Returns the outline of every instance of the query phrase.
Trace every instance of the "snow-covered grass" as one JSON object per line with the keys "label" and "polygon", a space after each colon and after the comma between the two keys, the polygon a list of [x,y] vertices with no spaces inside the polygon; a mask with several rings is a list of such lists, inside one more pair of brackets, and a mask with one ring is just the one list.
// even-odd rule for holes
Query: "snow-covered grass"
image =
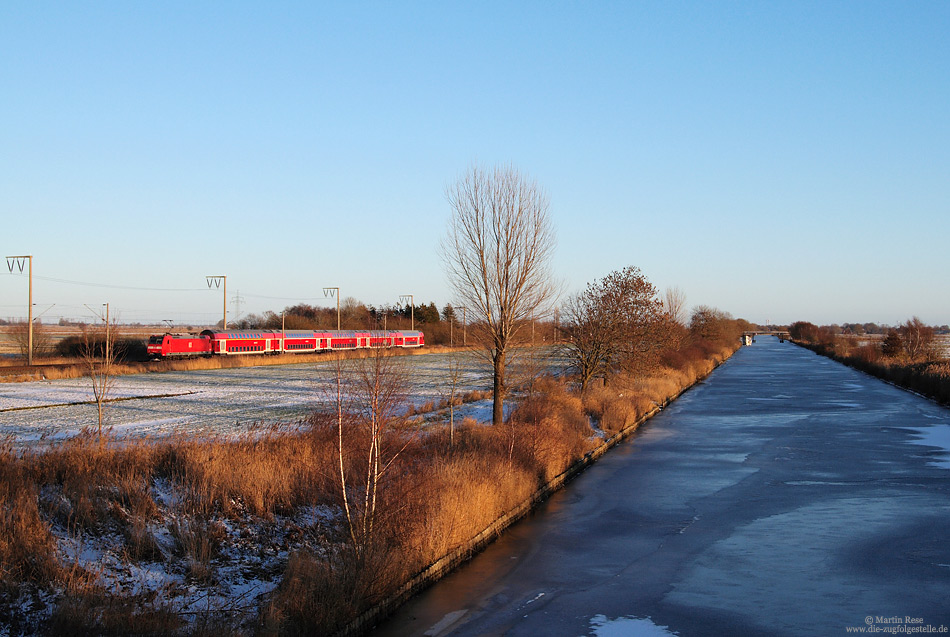
{"label": "snow-covered grass", "polygon": [[[590,425],[610,413],[609,431],[625,427],[664,398],[655,393],[663,383],[617,382],[623,408],[614,408],[606,392],[590,405],[569,391],[569,383],[549,378],[536,382],[503,425],[488,428],[471,416],[490,417],[490,400],[459,406],[455,415],[459,426],[451,439],[438,415],[417,415],[419,406],[445,400],[449,357],[412,357],[409,416],[392,425],[380,440],[386,472],[373,501],[373,523],[357,533],[346,522],[339,469],[345,465],[347,493],[356,496],[367,482],[366,449],[373,448],[366,414],[347,415],[343,429],[331,409],[324,416],[293,425],[332,397],[334,370],[308,366],[192,372],[183,379],[171,374],[149,377],[161,383],[135,388],[136,378],[123,378],[126,395],[186,392],[179,396],[112,403],[113,411],[138,402],[147,413],[116,423],[102,442],[75,422],[62,424],[44,439],[21,420],[0,453],[0,607],[10,634],[39,632],[120,634],[133,624],[141,634],[242,634],[285,631],[322,633],[344,624],[436,560],[463,547],[496,520],[530,500],[533,493],[601,442],[603,432]],[[469,360],[458,389],[483,388],[487,378],[485,365]],[[17,417],[92,407],[72,406],[2,412]],[[350,498],[351,515],[365,520],[369,500]],[[55,402],[76,388],[67,384],[61,392],[30,399]],[[285,426],[275,427],[259,413],[279,415]],[[672,374],[686,383],[695,375]],[[199,404],[199,413],[184,413]]]}
{"label": "snow-covered grass", "polygon": [[[22,532],[23,520],[7,520],[25,544],[0,548],[4,577],[13,575],[5,563],[6,556],[34,549],[44,556],[45,571],[25,564],[12,579],[57,584],[13,586],[19,600],[2,597],[2,606],[14,625],[29,633],[41,623],[67,633],[93,622],[127,621],[130,616],[159,633],[191,631],[212,621],[215,632],[249,632],[264,599],[280,581],[292,553],[320,555],[342,539],[340,509],[319,492],[330,493],[333,463],[317,454],[304,431],[310,415],[332,399],[334,364],[330,363],[180,372],[117,377],[107,414],[109,429],[102,445],[85,428],[93,424],[95,406],[81,403],[92,400],[88,379],[77,379],[0,385],[0,424],[8,434],[0,463],[0,476],[13,484],[0,486],[0,508],[26,506],[34,527]],[[443,403],[448,394],[443,382],[450,355],[423,355],[395,359],[407,370],[409,413],[416,412],[424,405]],[[483,390],[488,378],[481,360],[463,355],[457,393]],[[484,401],[455,407],[458,421],[491,413]],[[438,426],[438,416],[424,413],[428,426]],[[29,532],[43,539],[30,547]],[[303,487],[302,482],[319,483],[319,487]],[[23,475],[11,477],[11,467]]]}
{"label": "snow-covered grass", "polygon": [[[106,423],[114,437],[125,439],[156,437],[178,433],[197,435],[242,433],[264,424],[302,421],[326,401],[326,390],[333,362],[307,364],[173,372],[117,377],[109,399],[128,399],[109,403],[106,410]],[[83,378],[0,384],[0,429],[19,446],[43,445],[75,436],[85,427],[96,426],[97,418],[94,404],[79,404],[93,401],[90,380]],[[412,406],[441,401],[447,394],[445,379],[452,354],[429,354],[399,358],[400,362],[407,367],[412,381],[408,399]],[[461,392],[490,388],[489,370],[481,358],[460,354],[462,368],[457,389]]]}
{"label": "snow-covered grass", "polygon": [[[170,625],[186,627],[212,622],[218,628],[251,633],[260,609],[261,599],[278,585],[290,553],[299,550],[320,551],[327,549],[327,532],[338,526],[337,509],[325,505],[301,507],[291,515],[275,515],[272,520],[246,515],[235,518],[218,515],[196,522],[183,515],[173,505],[160,508],[155,519],[146,525],[144,532],[150,539],[153,550],[142,556],[130,555],[128,532],[118,528],[108,528],[98,533],[78,532],[57,524],[53,527],[61,562],[89,574],[92,584],[136,600],[136,613],[154,612],[166,615]],[[194,538],[203,534],[211,538],[206,555],[196,555]],[[77,620],[80,625],[89,621],[88,615]]]}

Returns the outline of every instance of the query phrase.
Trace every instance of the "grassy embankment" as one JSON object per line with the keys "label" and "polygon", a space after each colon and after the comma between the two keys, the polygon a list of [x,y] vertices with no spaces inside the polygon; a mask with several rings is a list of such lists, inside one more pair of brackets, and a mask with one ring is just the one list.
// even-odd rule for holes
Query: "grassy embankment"
{"label": "grassy embankment", "polygon": [[840,337],[816,341],[797,339],[792,342],[808,349],[883,380],[933,399],[945,405],[950,405],[950,359],[914,361],[903,355],[888,357],[882,355],[880,345],[872,342],[862,346],[855,346],[852,339]]}
{"label": "grassy embankment", "polygon": [[[139,634],[326,634],[352,627],[355,632],[375,619],[373,609],[385,610],[469,555],[621,437],[634,429],[644,418],[710,372],[733,352],[735,347],[704,342],[668,356],[665,365],[649,376],[615,378],[609,388],[596,387],[578,396],[565,381],[541,379],[502,426],[493,427],[467,420],[451,436],[445,427],[428,428],[423,436],[413,418],[392,429],[381,444],[390,463],[379,491],[372,532],[354,547],[341,514],[302,522],[301,511],[341,510],[339,432],[333,419],[315,418],[311,427],[224,440],[174,439],[116,445],[81,436],[40,453],[0,448],[0,611],[13,632],[125,634],[132,625]],[[206,611],[182,610],[170,585],[123,587],[63,551],[64,537],[74,545],[104,537],[118,538],[120,558],[132,569],[158,564],[181,573],[180,589],[207,590],[209,601],[222,580],[227,556],[251,535],[256,548],[263,541],[254,534],[265,528],[281,536],[285,553],[276,589],[251,608],[220,608],[208,602]],[[366,475],[364,434],[343,437],[347,475]]]}

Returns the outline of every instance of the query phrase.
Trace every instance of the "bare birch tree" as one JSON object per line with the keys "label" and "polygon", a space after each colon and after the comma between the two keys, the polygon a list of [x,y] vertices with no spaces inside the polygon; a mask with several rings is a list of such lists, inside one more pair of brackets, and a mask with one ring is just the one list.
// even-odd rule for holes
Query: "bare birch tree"
{"label": "bare birch tree", "polygon": [[443,375],[443,387],[448,405],[449,413],[449,429],[450,445],[454,446],[455,420],[455,409],[460,385],[464,371],[462,356],[460,352],[454,350],[449,353],[447,360],[448,367]]}
{"label": "bare birch tree", "polygon": [[[378,519],[380,498],[386,473],[412,440],[413,436],[400,431],[405,419],[405,408],[409,382],[402,360],[386,349],[376,348],[365,358],[335,361],[329,395],[335,404],[340,482],[343,507],[351,540],[357,555],[363,556],[373,543]],[[348,467],[361,465],[360,471],[349,471]]]}
{"label": "bare birch tree", "polygon": [[480,331],[480,339],[493,368],[493,424],[501,424],[506,387],[505,374],[517,332],[531,318],[539,315],[556,297],[556,289],[550,268],[550,262],[555,244],[554,232],[548,216],[548,198],[537,185],[510,166],[499,166],[489,170],[472,167],[447,189],[447,197],[453,213],[441,251],[448,278],[461,304],[468,307],[473,318],[472,329]]}

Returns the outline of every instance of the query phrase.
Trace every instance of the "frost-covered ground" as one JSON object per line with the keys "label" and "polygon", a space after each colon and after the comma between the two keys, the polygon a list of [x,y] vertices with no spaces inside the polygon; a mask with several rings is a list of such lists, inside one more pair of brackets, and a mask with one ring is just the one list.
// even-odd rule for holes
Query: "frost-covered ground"
{"label": "frost-covered ground", "polygon": [[[305,550],[318,554],[328,549],[327,535],[337,528],[337,512],[328,506],[308,507],[290,516],[275,515],[273,519],[234,519],[222,516],[199,522],[175,515],[174,509],[162,506],[158,517],[147,525],[151,553],[138,558],[130,557],[127,539],[119,529],[102,529],[94,535],[88,532],[76,533],[55,525],[52,530],[57,539],[62,563],[78,565],[96,576],[96,582],[107,590],[118,592],[134,601],[140,612],[164,610],[180,617],[185,633],[197,622],[224,622],[241,632],[250,632],[264,597],[279,584],[291,552]],[[215,548],[206,562],[200,562],[192,555],[183,553],[181,536],[188,537],[207,537]],[[53,610],[49,604],[33,619],[40,622]]]}
{"label": "frost-covered ground", "polygon": [[[228,516],[217,514],[198,520],[182,513],[180,496],[169,482],[159,478],[149,485],[158,512],[148,520],[133,521],[131,512],[115,511],[116,520],[94,530],[81,530],[54,520],[51,526],[63,565],[75,565],[92,574],[98,584],[131,600],[139,609],[173,613],[182,619],[185,633],[199,621],[226,621],[227,629],[250,633],[264,598],[279,585],[290,555],[300,549],[320,554],[341,539],[340,513],[329,507],[305,507],[290,514],[264,519],[246,513]],[[134,375],[116,378],[110,397],[121,401],[109,403],[106,413],[107,425],[117,438],[133,439],[189,432],[228,436],[279,423],[290,424],[304,420],[313,410],[331,402],[334,372],[330,363]],[[98,423],[95,404],[75,404],[93,401],[90,380],[76,379],[0,385],[0,428],[17,446],[35,448],[68,438]],[[409,402],[416,406],[447,399],[452,369],[458,366],[457,394],[491,387],[490,370],[483,358],[470,355],[429,354],[398,358],[408,377]],[[31,590],[1,612],[13,613],[20,627],[39,628],[58,602],[62,592]],[[482,400],[457,407],[456,418],[471,416],[484,422],[491,419],[491,400]],[[52,511],[65,504],[58,488],[45,486],[40,496]],[[190,553],[196,540],[202,538],[215,548],[203,563]],[[563,365],[542,355],[529,367],[548,370]],[[130,533],[135,534],[138,555],[130,554]],[[0,637],[11,634],[0,620]]]}
{"label": "frost-covered ground", "polygon": [[[106,426],[119,438],[155,437],[178,432],[225,434],[240,433],[261,425],[298,422],[326,402],[332,374],[328,363],[145,374],[117,377],[109,399],[129,399],[108,403],[106,410]],[[88,378],[0,384],[0,430],[19,446],[42,444],[75,435],[85,428],[98,426],[95,404],[75,404],[93,401],[91,382]],[[452,358],[449,354],[429,354],[399,358],[408,369],[409,401],[416,405],[445,398],[449,394],[448,379]],[[483,359],[469,355],[462,358],[458,392],[490,388],[489,370]],[[461,415],[484,416],[485,405],[466,405]]]}

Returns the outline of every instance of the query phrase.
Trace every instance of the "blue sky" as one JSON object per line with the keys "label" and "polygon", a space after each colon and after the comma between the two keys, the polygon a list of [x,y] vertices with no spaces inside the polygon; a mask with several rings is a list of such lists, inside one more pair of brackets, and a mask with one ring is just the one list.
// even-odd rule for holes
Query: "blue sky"
{"label": "blue sky", "polygon": [[[554,268],[567,294],[612,271],[634,264],[659,288],[681,287],[688,305],[712,305],[755,322],[900,322],[915,314],[930,324],[950,323],[950,2],[366,3],[44,3],[11,1],[0,4],[0,255],[34,254],[34,300],[45,319],[93,317],[85,307],[107,302],[123,321],[213,322],[221,316],[221,291],[207,289],[205,275],[227,274],[229,297],[241,294],[241,313],[277,310],[300,301],[330,306],[321,289],[331,285],[368,304],[396,304],[403,293],[440,306],[452,300],[436,250],[450,214],[444,189],[471,165],[512,164],[546,190],[558,239]],[[27,278],[0,273],[0,317],[25,316]]]}

